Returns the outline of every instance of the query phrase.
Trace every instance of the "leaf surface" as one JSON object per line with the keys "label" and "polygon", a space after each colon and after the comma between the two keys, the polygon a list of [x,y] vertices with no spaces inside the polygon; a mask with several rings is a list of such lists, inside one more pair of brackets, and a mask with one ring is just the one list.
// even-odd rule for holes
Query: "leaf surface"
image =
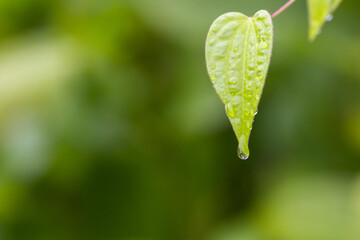
{"label": "leaf surface", "polygon": [[312,42],[320,32],[322,27],[327,20],[331,21],[333,12],[335,11],[340,4],[342,0],[307,0],[308,5],[309,19],[309,38]]}
{"label": "leaf surface", "polygon": [[270,61],[273,42],[273,27],[271,18],[269,13],[264,10],[260,10],[252,17],[248,17],[241,13],[233,12],[223,14],[214,21],[209,31],[206,43],[206,57],[207,69],[212,83],[217,93],[225,105],[226,112],[238,140],[239,145],[238,150],[240,158],[245,159],[249,156],[249,152],[248,143],[254,117],[257,112],[257,109],[264,85]]}

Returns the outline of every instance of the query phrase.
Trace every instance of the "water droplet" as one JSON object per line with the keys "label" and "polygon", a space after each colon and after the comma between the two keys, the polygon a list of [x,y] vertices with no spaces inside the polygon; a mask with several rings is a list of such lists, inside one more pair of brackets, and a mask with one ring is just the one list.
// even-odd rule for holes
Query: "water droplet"
{"label": "water droplet", "polygon": [[238,157],[243,160],[246,160],[249,156],[244,153],[241,149],[240,146],[237,150]]}
{"label": "water droplet", "polygon": [[252,89],[252,85],[253,85],[251,81],[249,81],[246,86],[247,90],[251,91],[250,90]]}
{"label": "water droplet", "polygon": [[235,96],[238,92],[238,90],[236,89],[229,89],[229,92],[231,96]]}
{"label": "water droplet", "polygon": [[214,65],[216,64],[212,65],[211,69],[213,70],[216,69],[216,65]]}
{"label": "water droplet", "polygon": [[265,19],[267,15],[265,12],[260,10],[256,15],[255,17],[257,17],[255,18],[262,20],[260,19]]}
{"label": "water droplet", "polygon": [[258,75],[257,80],[260,81],[264,80],[264,77],[263,76],[259,76]]}
{"label": "water droplet", "polygon": [[262,76],[263,72],[265,71],[264,66],[265,65],[259,65],[257,70],[257,74],[258,76]]}
{"label": "water droplet", "polygon": [[329,22],[333,20],[333,15],[329,14],[326,18],[327,19],[325,20]]}
{"label": "water droplet", "polygon": [[260,50],[263,50],[267,48],[268,46],[269,45],[265,42],[261,42],[260,45]]}
{"label": "water droplet", "polygon": [[232,100],[232,102],[233,102],[235,106],[239,106],[240,102],[241,104],[241,100],[240,96],[234,96]]}
{"label": "water droplet", "polygon": [[264,56],[262,56],[258,58],[258,63],[262,64],[263,63],[267,60],[266,59]]}
{"label": "water droplet", "polygon": [[246,77],[250,80],[252,80],[254,76],[254,71],[252,70],[248,70],[247,73],[248,76]]}
{"label": "water droplet", "polygon": [[235,77],[233,77],[228,80],[228,84],[233,85],[237,83],[237,81]]}
{"label": "water droplet", "polygon": [[214,80],[215,79],[215,75],[213,75],[209,77],[211,78],[209,79]]}
{"label": "water droplet", "polygon": [[256,21],[255,26],[259,32],[262,28],[262,24],[259,22],[257,22]]}
{"label": "water droplet", "polygon": [[237,52],[238,50],[237,46],[235,49],[234,47],[234,52]]}
{"label": "water droplet", "polygon": [[320,35],[322,31],[320,28],[317,33],[317,35]]}
{"label": "water droplet", "polygon": [[257,35],[258,33],[261,37],[262,35],[263,40],[265,38],[263,37],[265,33],[265,29],[262,27],[262,28],[257,30]]}
{"label": "water droplet", "polygon": [[229,117],[231,118],[235,118],[236,114],[235,116],[235,110],[233,105],[231,104],[233,103],[228,103],[226,106],[226,111]]}
{"label": "water droplet", "polygon": [[252,59],[248,60],[251,61],[248,65],[248,69],[251,70],[255,69],[255,65],[252,61],[254,60]]}

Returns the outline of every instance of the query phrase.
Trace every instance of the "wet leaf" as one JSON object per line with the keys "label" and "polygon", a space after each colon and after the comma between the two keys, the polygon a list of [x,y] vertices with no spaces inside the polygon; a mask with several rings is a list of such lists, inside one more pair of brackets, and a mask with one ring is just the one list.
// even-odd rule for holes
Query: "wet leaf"
{"label": "wet leaf", "polygon": [[309,19],[309,38],[312,42],[315,39],[320,32],[323,25],[326,21],[328,21],[332,20],[332,15],[333,13],[340,4],[342,0],[307,0],[308,5]]}
{"label": "wet leaf", "polygon": [[248,143],[254,117],[257,113],[257,109],[264,85],[269,65],[273,42],[273,30],[272,21],[270,15],[267,11],[260,10],[252,17],[248,17],[240,13],[232,12],[224,14],[215,20],[209,31],[206,43],[206,60],[208,72],[211,80],[216,91],[225,105],[226,112],[238,140],[239,144],[239,158],[246,159],[249,155]]}

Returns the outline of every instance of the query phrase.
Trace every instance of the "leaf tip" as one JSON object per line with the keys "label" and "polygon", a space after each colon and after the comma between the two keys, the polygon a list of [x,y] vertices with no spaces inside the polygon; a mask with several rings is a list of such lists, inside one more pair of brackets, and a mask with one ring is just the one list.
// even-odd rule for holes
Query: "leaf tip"
{"label": "leaf tip", "polygon": [[239,145],[237,151],[238,157],[243,160],[246,160],[249,156],[248,139],[247,141],[245,135],[242,135],[239,139]]}

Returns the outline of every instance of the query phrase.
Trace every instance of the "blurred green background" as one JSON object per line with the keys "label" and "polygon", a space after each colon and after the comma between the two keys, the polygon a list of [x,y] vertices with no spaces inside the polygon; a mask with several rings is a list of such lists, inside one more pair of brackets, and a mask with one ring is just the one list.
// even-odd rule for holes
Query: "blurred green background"
{"label": "blurred green background", "polygon": [[274,20],[275,39],[271,65],[250,140],[250,158],[246,161],[239,160],[236,153],[237,142],[220,100],[213,89],[207,75],[204,57],[204,43],[208,29],[215,18],[225,12],[239,11],[250,16],[261,8],[273,12],[284,4],[285,0],[31,0],[0,0],[0,239],[5,240],[103,240],[353,240],[360,238],[360,1],[343,1],[332,22],[326,24],[314,43],[308,43],[306,1],[300,0]]}

